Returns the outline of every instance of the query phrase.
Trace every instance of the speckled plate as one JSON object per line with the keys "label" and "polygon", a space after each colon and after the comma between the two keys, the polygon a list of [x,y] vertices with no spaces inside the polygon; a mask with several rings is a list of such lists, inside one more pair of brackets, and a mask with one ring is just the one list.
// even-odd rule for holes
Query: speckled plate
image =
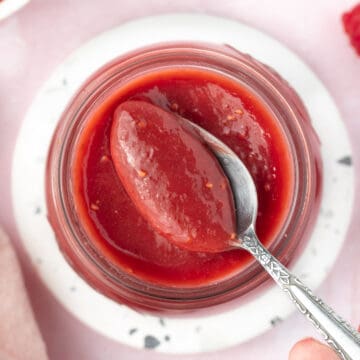
{"label": "speckled plate", "polygon": [[277,70],[299,93],[308,109],[317,132],[321,138],[324,167],[324,194],[321,204],[321,211],[312,236],[305,250],[293,266],[294,272],[303,278],[310,287],[315,288],[322,282],[334,263],[343,243],[350,218],[354,192],[354,175],[351,163],[351,151],[345,129],[335,105],[324,86],[300,59],[277,41],[260,32],[240,23],[221,18],[201,15],[180,14],[146,18],[124,24],[97,37],[84,45],[59,66],[38,94],[29,110],[20,132],[14,156],[12,180],[12,192],[15,215],[24,246],[43,281],[60,302],[75,316],[100,333],[128,345],[139,348],[148,347],[160,352],[175,353],[203,352],[222,349],[247,340],[271,328],[271,324],[289,315],[294,309],[293,305],[276,287],[271,287],[255,298],[246,300],[236,307],[224,306],[221,313],[205,313],[200,317],[195,313],[190,316],[174,318],[161,318],[136,312],[125,306],[119,305],[99,294],[86,284],[67,264],[59,251],[52,231],[46,219],[44,188],[45,161],[50,140],[59,117],[65,106],[78,87],[91,73],[110,60],[130,50],[156,42],[180,40],[203,41],[229,44],[243,52],[248,53]]}

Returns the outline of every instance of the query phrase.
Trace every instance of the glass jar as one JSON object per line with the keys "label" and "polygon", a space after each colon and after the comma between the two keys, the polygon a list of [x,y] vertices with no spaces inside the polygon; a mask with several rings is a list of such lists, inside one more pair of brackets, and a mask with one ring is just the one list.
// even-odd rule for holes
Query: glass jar
{"label": "glass jar", "polygon": [[157,45],[138,50],[116,59],[93,74],[75,95],[61,117],[53,138],[48,157],[46,176],[46,189],[48,216],[61,250],[68,262],[80,276],[98,291],[120,303],[144,309],[169,311],[197,309],[219,304],[251,292],[265,282],[268,277],[258,264],[253,261],[243,268],[237,275],[209,285],[190,287],[170,287],[149,283],[132,275],[110,262],[95,247],[84,229],[74,206],[70,175],[75,145],[84,126],[94,110],[115,91],[129,82],[148,73],[174,67],[201,68],[228,76],[245,85],[263,101],[274,114],[286,137],[290,147],[295,179],[293,187],[292,204],[282,227],[269,246],[269,251],[285,264],[293,260],[300,251],[311,231],[318,212],[321,192],[321,181],[322,173],[318,139],[313,129],[308,115],[300,99],[287,82],[271,69],[247,55],[242,54],[231,47],[191,43],[174,43]]}

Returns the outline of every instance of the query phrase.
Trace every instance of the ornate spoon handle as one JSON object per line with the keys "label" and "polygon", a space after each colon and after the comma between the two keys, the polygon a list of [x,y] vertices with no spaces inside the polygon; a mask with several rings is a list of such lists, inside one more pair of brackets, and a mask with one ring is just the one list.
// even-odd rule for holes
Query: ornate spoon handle
{"label": "ornate spoon handle", "polygon": [[249,229],[241,241],[241,247],[250,252],[261,264],[264,268],[295,304],[301,313],[307,317],[308,319],[323,336],[328,345],[332,347],[341,359],[348,360],[360,360],[360,334],[345,321],[338,316],[335,312],[320,299],[314,295],[311,290],[307,287],[274,257],[267,251],[259,241],[253,229]]}

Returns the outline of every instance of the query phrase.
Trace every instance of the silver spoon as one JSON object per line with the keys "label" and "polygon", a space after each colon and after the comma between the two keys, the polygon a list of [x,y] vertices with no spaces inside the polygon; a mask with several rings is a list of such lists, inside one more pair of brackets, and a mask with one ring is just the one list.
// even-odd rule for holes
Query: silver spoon
{"label": "silver spoon", "polygon": [[218,139],[199,126],[188,122],[195,127],[214,153],[221,165],[230,182],[235,202],[237,227],[237,237],[229,246],[229,248],[241,248],[250,252],[289,297],[299,310],[315,327],[323,336],[325,340],[335,351],[341,359],[352,360],[360,360],[360,334],[341,318],[319,298],[313,295],[311,290],[306,286],[272,255],[268,251],[259,241],[255,232],[254,225],[257,214],[257,193],[253,180],[246,167],[234,152]]}

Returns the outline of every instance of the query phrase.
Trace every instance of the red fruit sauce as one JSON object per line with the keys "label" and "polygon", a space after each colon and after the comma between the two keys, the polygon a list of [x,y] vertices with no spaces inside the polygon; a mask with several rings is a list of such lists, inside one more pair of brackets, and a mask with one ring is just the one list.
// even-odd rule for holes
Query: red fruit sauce
{"label": "red fruit sauce", "polygon": [[116,110],[111,131],[110,146],[113,163],[123,185],[139,212],[157,232],[182,248],[194,251],[209,252],[220,252],[229,248],[231,240],[235,238],[236,227],[234,202],[229,182],[215,156],[193,127],[182,118],[144,101],[128,101],[121,104]]}
{"label": "red fruit sauce", "polygon": [[[94,245],[109,261],[135,276],[149,282],[171,286],[198,286],[221,280],[238,272],[249,262],[250,256],[243,250],[234,250],[218,253],[192,252],[177,246],[157,231],[143,216],[127,192],[115,169],[110,150],[110,135],[116,108],[126,100],[145,101],[186,118],[203,127],[227,144],[243,161],[254,178],[258,193],[259,209],[256,227],[259,238],[266,246],[270,243],[282,226],[291,205],[294,176],[289,147],[284,134],[270,110],[247,88],[231,79],[206,70],[179,68],[149,74],[132,81],[105,100],[80,134],[72,169],[72,182],[75,206],[82,224]],[[211,190],[216,194],[208,199],[216,208],[216,199],[222,201],[226,209],[222,215],[216,218],[216,223],[228,233],[232,225],[233,215],[228,218],[230,206],[228,195],[222,197],[216,188],[221,180],[216,165],[212,164],[212,170],[205,174],[212,180],[206,182],[204,190]],[[167,158],[164,164],[172,174],[169,179],[174,180],[179,154],[174,154],[174,164],[169,154],[165,154]],[[153,171],[148,163],[148,169],[139,169],[138,174],[128,174],[127,181],[143,177]],[[199,172],[205,166],[196,164],[193,169],[194,178],[199,179]],[[199,150],[200,158],[206,158],[207,167],[209,159]],[[157,193],[161,197],[163,188],[159,186]],[[163,137],[164,147],[169,138]],[[156,143],[161,143],[160,133]],[[212,214],[219,214],[215,208]],[[208,218],[210,228],[212,219]]]}

